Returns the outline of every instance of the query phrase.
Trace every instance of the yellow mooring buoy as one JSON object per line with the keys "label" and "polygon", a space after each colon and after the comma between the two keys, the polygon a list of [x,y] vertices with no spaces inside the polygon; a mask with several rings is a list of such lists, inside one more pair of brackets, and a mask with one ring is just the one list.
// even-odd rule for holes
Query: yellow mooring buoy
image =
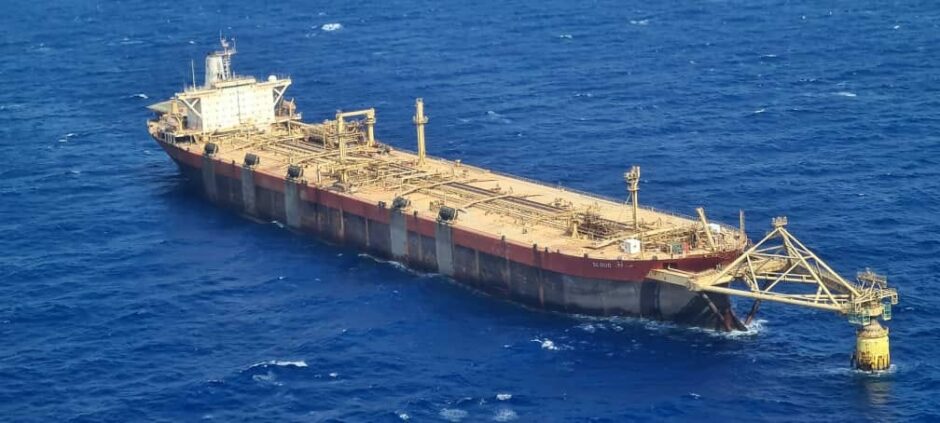
{"label": "yellow mooring buoy", "polygon": [[889,334],[889,330],[881,326],[877,319],[871,319],[867,324],[858,329],[856,351],[853,357],[853,364],[856,369],[866,371],[880,371],[887,370],[890,366]]}

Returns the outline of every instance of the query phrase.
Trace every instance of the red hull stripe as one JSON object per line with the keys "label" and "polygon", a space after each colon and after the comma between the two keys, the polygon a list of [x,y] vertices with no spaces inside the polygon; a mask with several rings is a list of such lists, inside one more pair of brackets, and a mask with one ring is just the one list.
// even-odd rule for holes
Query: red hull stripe
{"label": "red hull stripe", "polygon": [[[452,238],[454,244],[515,262],[563,274],[587,278],[627,281],[643,281],[650,270],[670,266],[680,269],[694,271],[704,270],[732,260],[739,253],[735,251],[705,255],[642,261],[598,259],[587,256],[575,256],[547,250],[537,245],[523,245],[508,239],[496,237],[463,227],[458,222],[452,225]],[[347,195],[307,185],[301,191],[301,198],[305,201],[318,204],[386,224],[390,222],[389,210]],[[156,140],[166,152],[176,160],[194,168],[202,168],[203,155]],[[274,175],[263,170],[256,170],[254,174],[254,183],[264,189],[281,193],[285,191],[286,175]],[[436,220],[409,214],[406,217],[407,230],[429,237],[435,237]],[[214,167],[216,173],[236,180],[241,180],[241,166],[236,163],[225,163],[215,160]]]}

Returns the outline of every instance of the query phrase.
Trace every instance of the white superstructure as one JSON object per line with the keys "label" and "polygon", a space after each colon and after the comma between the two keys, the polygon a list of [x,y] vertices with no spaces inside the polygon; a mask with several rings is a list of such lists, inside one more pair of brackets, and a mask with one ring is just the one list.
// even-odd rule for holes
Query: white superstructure
{"label": "white superstructure", "polygon": [[204,86],[193,87],[175,95],[175,99],[185,107],[185,118],[183,125],[185,130],[204,133],[219,132],[235,129],[249,127],[265,131],[277,120],[277,111],[284,99],[284,93],[292,81],[288,78],[279,78],[272,75],[265,82],[258,82],[254,77],[233,75],[231,64],[231,57],[236,51],[226,40],[222,39],[222,50],[211,53],[206,57]]}

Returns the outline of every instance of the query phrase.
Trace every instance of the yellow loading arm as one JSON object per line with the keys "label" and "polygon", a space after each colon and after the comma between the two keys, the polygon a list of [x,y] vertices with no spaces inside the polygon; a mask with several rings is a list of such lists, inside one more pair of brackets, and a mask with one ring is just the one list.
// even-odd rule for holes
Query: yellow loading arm
{"label": "yellow loading arm", "polygon": [[[755,299],[755,303],[748,317],[748,323],[762,301],[771,301],[836,312],[847,317],[850,323],[859,325],[857,350],[853,359],[857,368],[868,370],[884,370],[890,365],[887,330],[882,328],[878,322],[879,318],[886,321],[891,319],[891,306],[898,303],[897,289],[887,287],[887,279],[868,270],[858,274],[854,282],[847,281],[788,231],[786,217],[773,218],[773,229],[763,239],[746,250],[730,264],[718,269],[695,273],[672,269],[656,269],[648,277],[661,282],[682,285],[693,291],[718,293]],[[733,282],[743,282],[744,287],[734,286]]]}

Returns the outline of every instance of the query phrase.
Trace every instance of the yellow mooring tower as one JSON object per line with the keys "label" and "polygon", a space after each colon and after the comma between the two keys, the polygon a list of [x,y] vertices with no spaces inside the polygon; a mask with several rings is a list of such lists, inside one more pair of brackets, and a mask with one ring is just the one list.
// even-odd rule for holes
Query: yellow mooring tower
{"label": "yellow mooring tower", "polygon": [[858,330],[856,351],[853,357],[853,364],[858,370],[874,371],[887,370],[890,366],[890,355],[888,329],[882,327],[877,320],[872,320],[869,324],[862,327]]}
{"label": "yellow mooring tower", "polygon": [[[897,302],[888,297],[888,301],[869,303],[867,307],[862,307],[849,315],[850,322],[860,325],[857,334],[856,350],[852,357],[852,364],[857,369],[867,371],[880,371],[889,369],[890,365],[889,330],[881,326],[878,320],[880,318],[886,321],[891,319],[891,304]],[[874,289],[884,288],[888,284],[885,277],[867,270],[858,274],[857,279],[862,285]]]}

